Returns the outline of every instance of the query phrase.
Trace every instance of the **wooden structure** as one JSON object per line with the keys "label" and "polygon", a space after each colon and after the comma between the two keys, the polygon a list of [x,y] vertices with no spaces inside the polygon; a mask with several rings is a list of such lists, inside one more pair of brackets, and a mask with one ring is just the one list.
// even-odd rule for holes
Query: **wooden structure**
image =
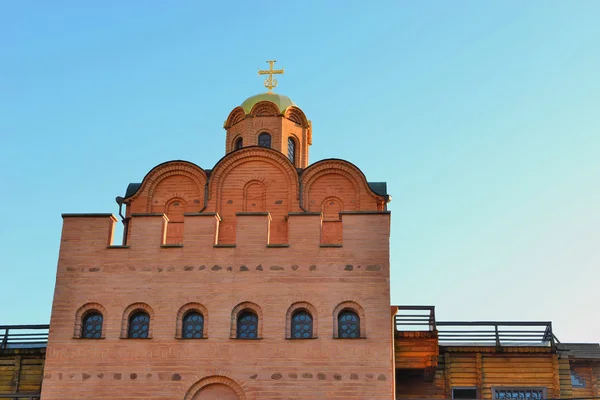
{"label": "wooden structure", "polygon": [[40,396],[49,325],[12,325],[10,326],[0,326],[0,399],[38,400]]}
{"label": "wooden structure", "polygon": [[551,322],[456,322],[436,321],[433,306],[396,306],[392,308],[395,325],[394,339],[395,345],[396,399],[491,399],[588,398],[600,396],[598,381],[600,377],[600,347],[596,344],[561,344],[554,335]]}

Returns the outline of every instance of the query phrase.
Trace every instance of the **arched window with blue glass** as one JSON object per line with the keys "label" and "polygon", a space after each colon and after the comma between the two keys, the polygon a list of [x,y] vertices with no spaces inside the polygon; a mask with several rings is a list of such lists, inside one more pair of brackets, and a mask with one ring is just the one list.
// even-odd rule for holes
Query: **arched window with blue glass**
{"label": "arched window with blue glass", "polygon": [[294,312],[291,319],[291,332],[290,339],[309,339],[313,337],[313,319],[311,313],[306,310],[301,309]]}
{"label": "arched window with blue glass", "polygon": [[360,317],[355,311],[351,310],[344,310],[339,313],[338,318],[338,338],[347,339],[353,339],[360,338]]}
{"label": "arched window with blue glass", "polygon": [[128,338],[138,339],[145,339],[149,338],[150,320],[149,314],[143,311],[135,311],[129,318],[128,334],[127,335]]}
{"label": "arched window with blue glass", "polygon": [[258,135],[258,145],[262,147],[266,147],[271,148],[271,136],[269,133],[263,132]]}
{"label": "arched window with blue glass", "polygon": [[337,339],[353,339],[366,338],[366,315],[364,310],[360,304],[354,301],[349,300],[340,303],[333,309],[333,337]]}
{"label": "arched window with blue glass", "polygon": [[183,318],[182,325],[182,339],[200,339],[204,337],[204,317],[199,311],[192,310],[185,314]]}
{"label": "arched window with blue glass", "polygon": [[95,310],[91,310],[85,314],[82,320],[81,329],[81,333],[80,337],[84,339],[98,339],[102,338],[103,315],[99,312]]}
{"label": "arched window with blue glass", "polygon": [[240,313],[237,319],[237,339],[258,339],[258,316],[253,311],[249,310],[245,310]]}

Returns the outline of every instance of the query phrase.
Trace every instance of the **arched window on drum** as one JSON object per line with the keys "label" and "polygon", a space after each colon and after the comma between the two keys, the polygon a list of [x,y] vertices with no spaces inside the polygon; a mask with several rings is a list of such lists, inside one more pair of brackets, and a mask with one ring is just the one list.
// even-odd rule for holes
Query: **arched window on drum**
{"label": "arched window on drum", "polygon": [[296,142],[292,137],[288,137],[288,158],[292,163],[292,164],[296,165]]}
{"label": "arched window on drum", "polygon": [[258,137],[258,145],[262,147],[266,147],[271,148],[271,135],[265,132],[261,133],[260,133]]}

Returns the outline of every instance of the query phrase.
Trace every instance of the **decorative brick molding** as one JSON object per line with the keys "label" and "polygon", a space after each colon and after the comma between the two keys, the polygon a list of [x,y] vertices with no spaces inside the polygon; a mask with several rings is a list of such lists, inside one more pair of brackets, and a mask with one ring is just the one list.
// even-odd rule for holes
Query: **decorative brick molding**
{"label": "decorative brick molding", "polygon": [[358,314],[360,321],[360,338],[366,338],[366,318],[364,310],[359,304],[353,301],[344,301],[336,306],[333,312],[333,338],[339,338],[338,333],[338,317],[339,313],[346,310],[350,310],[355,312]]}
{"label": "decorative brick molding", "polygon": [[294,313],[299,310],[304,310],[310,313],[312,318],[313,328],[312,334],[312,338],[318,338],[318,317],[316,308],[308,302],[304,301],[300,301],[292,304],[288,309],[286,313],[286,317],[285,336],[286,339],[291,339],[291,320]]}
{"label": "decorative brick molding", "polygon": [[[309,122],[304,113],[299,107],[291,106],[286,109],[284,116],[291,121],[300,125],[304,128],[309,128]],[[309,143],[309,145],[311,144],[313,143]]]}
{"label": "decorative brick molding", "polygon": [[231,316],[231,321],[230,338],[235,339],[237,338],[237,321],[239,314],[245,311],[251,311],[255,313],[258,318],[257,335],[257,339],[261,339],[263,335],[263,313],[261,308],[257,304],[250,302],[242,302],[233,308]]}
{"label": "decorative brick molding", "polygon": [[220,375],[216,375],[203,378],[199,381],[192,385],[185,395],[184,400],[193,400],[198,393],[205,387],[209,385],[218,384],[225,385],[229,387],[234,390],[240,400],[245,400],[247,399],[243,390],[241,386],[232,379],[228,377]]}
{"label": "decorative brick molding", "polygon": [[244,109],[240,106],[238,106],[231,111],[226,121],[225,120],[224,128],[227,129],[240,122],[245,119],[246,115]]}
{"label": "decorative brick molding", "polygon": [[135,312],[139,311],[143,311],[149,314],[150,320],[148,332],[148,339],[152,338],[153,327],[155,320],[155,314],[153,310],[150,306],[145,303],[138,302],[130,305],[125,310],[122,317],[121,326],[121,331],[120,338],[124,339],[128,338],[129,319]]}
{"label": "decorative brick molding", "polygon": [[82,324],[83,320],[89,313],[96,312],[100,313],[102,315],[103,321],[101,336],[101,338],[105,338],[105,327],[104,322],[107,316],[106,310],[101,304],[93,302],[84,304],[76,311],[75,318],[73,338],[82,338]]}
{"label": "decorative brick molding", "polygon": [[254,117],[263,116],[277,116],[281,114],[277,105],[270,101],[261,101],[254,105],[251,111],[250,110],[250,115]]}
{"label": "decorative brick molding", "polygon": [[203,324],[202,337],[207,339],[208,335],[208,328],[209,316],[208,311],[206,307],[199,303],[192,302],[186,304],[180,308],[177,314],[176,325],[176,332],[175,336],[178,340],[182,338],[182,331],[183,319],[188,312],[196,311],[203,315]]}

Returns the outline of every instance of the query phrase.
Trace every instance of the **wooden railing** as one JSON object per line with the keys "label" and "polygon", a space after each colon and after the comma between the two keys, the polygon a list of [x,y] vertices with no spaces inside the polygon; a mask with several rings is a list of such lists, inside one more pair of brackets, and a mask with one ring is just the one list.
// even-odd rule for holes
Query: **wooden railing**
{"label": "wooden railing", "polygon": [[0,350],[15,348],[42,348],[47,346],[48,336],[49,325],[0,325]]}
{"label": "wooden railing", "polygon": [[22,399],[31,400],[40,400],[41,398],[41,394],[39,393],[27,393],[5,394],[1,394],[0,392],[0,399],[19,399],[24,400]]}

